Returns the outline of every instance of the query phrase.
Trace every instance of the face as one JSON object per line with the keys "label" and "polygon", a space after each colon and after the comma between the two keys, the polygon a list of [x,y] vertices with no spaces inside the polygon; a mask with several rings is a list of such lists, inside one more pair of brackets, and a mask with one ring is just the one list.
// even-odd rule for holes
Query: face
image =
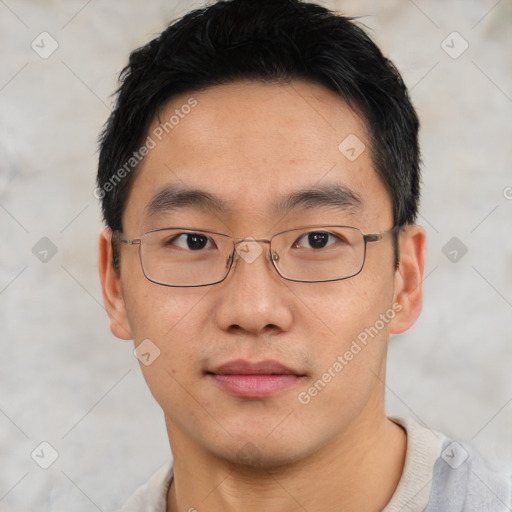
{"label": "face", "polygon": [[[364,422],[382,413],[385,357],[389,333],[413,322],[414,316],[401,301],[407,277],[394,270],[392,238],[387,237],[377,243],[368,243],[365,264],[360,274],[346,280],[317,283],[292,282],[279,277],[270,260],[268,244],[260,243],[262,252],[253,262],[238,256],[225,281],[211,286],[192,288],[165,287],[148,281],[142,271],[137,246],[120,245],[121,269],[119,280],[111,270],[102,280],[115,335],[134,339],[136,346],[148,338],[161,353],[150,365],[140,364],[147,383],[164,412],[174,454],[186,445],[227,461],[239,462],[242,458],[256,464],[270,466],[296,461],[328,446]],[[239,82],[173,98],[149,129],[157,145],[149,151],[132,185],[123,218],[123,238],[137,238],[149,230],[170,227],[193,227],[227,234],[235,238],[269,239],[275,233],[307,225],[350,225],[372,234],[390,229],[393,224],[391,200],[371,161],[366,125],[336,94],[319,85],[296,81],[286,85]],[[165,188],[198,190],[216,198],[207,205],[188,200],[174,205],[168,195],[151,214],[148,206]],[[178,110],[180,120],[166,133],[160,126]],[[339,195],[333,199],[331,191],[343,189],[357,200],[345,202]],[[267,376],[239,375],[255,364],[268,361],[255,371]],[[275,369],[269,361],[285,366],[287,375],[269,376]],[[306,192],[308,200],[284,202],[288,198]],[[104,243],[104,268],[108,270],[108,243]],[[192,109],[183,109],[192,96],[195,103]],[[228,363],[227,375],[219,368]]]}

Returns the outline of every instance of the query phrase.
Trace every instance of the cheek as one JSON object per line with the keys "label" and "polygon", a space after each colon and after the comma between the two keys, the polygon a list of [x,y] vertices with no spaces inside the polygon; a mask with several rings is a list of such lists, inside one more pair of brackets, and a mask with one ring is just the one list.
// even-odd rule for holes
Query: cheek
{"label": "cheek", "polygon": [[[151,393],[165,411],[188,409],[184,405],[189,403],[190,397],[187,390],[192,390],[201,373],[200,362],[208,342],[206,336],[211,330],[210,320],[212,317],[205,308],[207,302],[203,300],[208,292],[207,288],[188,289],[166,288],[148,282],[148,286],[144,285],[139,287],[137,293],[128,293],[125,301],[136,346],[141,347],[140,352],[149,353],[146,357],[139,357],[140,366]],[[189,412],[193,413],[193,403],[191,403]]]}
{"label": "cheek", "polygon": [[[306,290],[293,290],[305,306],[302,316],[303,328],[313,334],[315,330],[325,336],[324,350],[319,350],[318,355],[322,354],[327,347],[334,349],[342,349],[347,343],[356,338],[360,333],[373,326],[379,319],[381,314],[385,314],[388,310],[392,310],[393,284],[392,276],[372,277],[368,271],[365,276],[361,274],[348,280],[322,284]],[[390,319],[386,318],[385,326],[378,324],[378,330],[386,332],[389,324]]]}
{"label": "cheek", "polygon": [[175,338],[175,332],[188,329],[191,333],[202,324],[199,317],[201,308],[204,304],[203,299],[208,292],[208,288],[178,288],[166,287],[149,282],[144,276],[138,277],[129,280],[123,290],[126,308],[135,341],[138,342],[143,339],[148,338],[164,343],[169,339]]}
{"label": "cheek", "polygon": [[382,388],[381,381],[384,375],[388,333],[391,314],[385,320],[381,320],[381,314],[386,314],[390,306],[387,300],[383,300],[385,290],[375,289],[373,293],[362,293],[356,281],[353,286],[344,286],[332,293],[325,292],[314,308],[328,327],[323,327],[329,334],[316,339],[316,348],[312,348],[316,361],[314,375],[298,392],[297,401],[296,418],[301,420],[313,431],[322,431],[327,436],[347,428],[351,420],[359,415],[367,404],[377,399]]}
{"label": "cheek", "polygon": [[314,344],[311,348],[316,359],[315,372],[315,379],[320,379],[319,388],[325,383],[333,390],[342,388],[353,396],[366,393],[374,380],[375,374],[380,374],[385,358],[390,324],[396,313],[390,301],[392,286],[385,280],[373,280],[372,286],[363,285],[357,276],[350,280],[331,283],[319,290],[317,294],[311,293],[302,297],[307,307],[303,319],[305,328]]}
{"label": "cheek", "polygon": [[158,356],[151,365],[145,366],[141,359],[141,367],[152,391],[154,386],[169,385],[168,379],[173,378],[185,385],[189,379],[195,378],[200,371],[199,362],[204,354],[207,333],[211,331],[212,315],[208,313],[206,297],[209,288],[185,289],[163,287],[146,281],[147,285],[143,283],[132,290],[127,290],[125,300],[127,312],[136,346],[145,342]]}

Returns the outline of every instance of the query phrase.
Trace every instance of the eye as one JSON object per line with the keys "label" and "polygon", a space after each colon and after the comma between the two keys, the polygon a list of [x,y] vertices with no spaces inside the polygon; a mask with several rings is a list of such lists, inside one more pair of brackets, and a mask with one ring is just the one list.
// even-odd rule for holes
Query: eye
{"label": "eye", "polygon": [[303,235],[296,240],[292,247],[295,248],[318,249],[322,249],[331,245],[340,239],[336,236],[331,233],[327,232],[308,232]]}
{"label": "eye", "polygon": [[212,239],[203,234],[197,233],[182,233],[175,236],[166,242],[166,245],[174,245],[183,249],[194,251],[198,251],[204,249],[208,249],[216,247]]}

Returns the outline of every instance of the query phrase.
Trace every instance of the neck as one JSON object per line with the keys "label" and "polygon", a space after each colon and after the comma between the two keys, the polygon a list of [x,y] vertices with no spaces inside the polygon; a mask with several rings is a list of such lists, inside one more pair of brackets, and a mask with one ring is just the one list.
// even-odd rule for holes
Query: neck
{"label": "neck", "polygon": [[405,460],[406,444],[406,435],[403,429],[386,418],[383,409],[377,415],[374,410],[372,414],[362,413],[348,429],[317,452],[299,461],[282,466],[269,468],[259,468],[226,462],[205,451],[177,429],[168,429],[173,448],[174,462],[174,477],[168,493],[168,512],[202,511],[223,512],[243,510],[249,512],[264,510],[275,512],[290,512],[300,510],[317,510],[342,512],[371,511],[381,511],[390,500],[398,484]]}

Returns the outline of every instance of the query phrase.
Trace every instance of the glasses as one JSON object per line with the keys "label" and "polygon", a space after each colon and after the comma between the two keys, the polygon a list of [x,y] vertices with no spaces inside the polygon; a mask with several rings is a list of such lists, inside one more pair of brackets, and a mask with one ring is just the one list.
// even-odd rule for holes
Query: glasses
{"label": "glasses", "polygon": [[366,247],[368,242],[377,242],[390,235],[397,233],[400,229],[397,225],[390,230],[375,234],[365,234],[358,228],[347,226],[325,226],[321,225],[296,228],[275,234],[269,239],[236,239],[224,234],[200,229],[176,227],[150,230],[137,239],[123,239],[120,230],[113,233],[112,243],[115,249],[118,242],[132,246],[138,245],[141,264],[145,277],[150,281],[160,285],[172,287],[195,287],[211,285],[222,282],[227,276],[235,260],[235,252],[249,263],[255,260],[262,252],[261,243],[269,244],[270,261],[280,276],[287,280],[299,282],[326,282],[347,279],[355,276],[361,272],[366,258]]}

